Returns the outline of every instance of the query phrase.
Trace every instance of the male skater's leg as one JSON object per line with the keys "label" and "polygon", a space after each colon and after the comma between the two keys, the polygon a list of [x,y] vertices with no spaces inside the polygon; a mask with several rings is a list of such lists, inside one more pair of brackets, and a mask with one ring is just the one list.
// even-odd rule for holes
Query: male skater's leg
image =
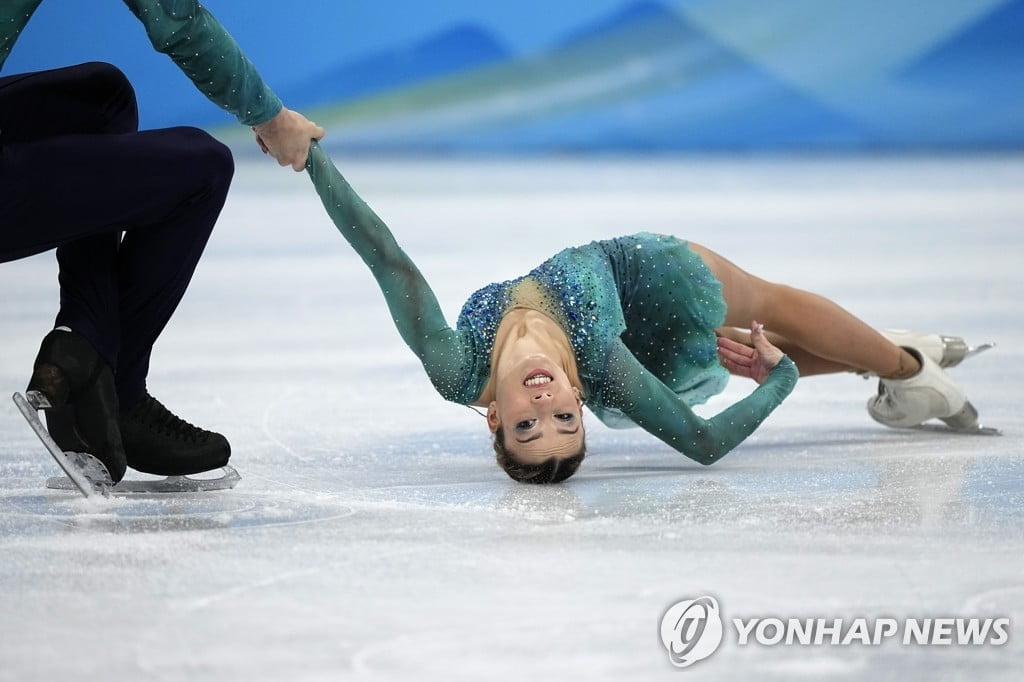
{"label": "male skater's leg", "polygon": [[[174,416],[147,392],[146,380],[152,347],[178,305],[192,277],[225,200],[234,168],[228,149],[202,131],[191,128],[174,128],[113,136],[94,136],[75,145],[79,152],[85,149],[105,159],[102,186],[119,189],[112,193],[90,182],[74,191],[71,203],[88,212],[103,211],[108,221],[125,229],[114,258],[119,327],[115,377],[120,410],[120,430],[129,467],[142,471],[167,475],[194,473],[225,465],[231,452],[224,436],[199,429]],[[58,249],[62,287],[62,303],[77,296],[82,279],[88,276],[96,249],[95,238],[80,240]],[[75,328],[64,305],[56,323]],[[104,193],[113,206],[101,207],[94,193]]]}
{"label": "male skater's leg", "polygon": [[[143,404],[156,407],[146,392],[145,381],[151,347],[181,298],[222,206],[234,170],[228,150],[207,135],[195,129],[181,129],[113,134],[65,134],[11,143],[5,128],[0,173],[4,188],[0,198],[5,217],[2,257],[9,259],[60,246],[62,305],[56,324],[80,330],[116,372],[123,411],[121,430],[133,433],[126,447],[131,466],[160,473],[190,473],[226,463],[230,451],[223,437],[193,428],[161,408],[127,417]],[[148,437],[155,433],[165,436],[159,444]],[[126,230],[124,242],[112,237]],[[111,290],[118,293],[111,303]],[[8,90],[0,88],[0,99]]]}
{"label": "male skater's leg", "polygon": [[126,231],[118,256],[118,281],[120,296],[121,341],[116,380],[121,409],[121,429],[129,467],[152,473],[174,475],[203,471],[226,465],[231,447],[223,436],[195,427],[175,416],[147,392],[146,382],[153,345],[182,299],[224,203],[233,173],[233,161],[227,148],[202,131],[192,128],[176,128],[139,133],[148,139],[146,145],[165,178],[161,185],[181,202],[167,213],[160,211],[152,213],[152,222],[139,221]]}
{"label": "male skater's leg", "polygon": [[79,178],[65,174],[60,157],[46,158],[46,149],[34,146],[40,141],[67,136],[131,133],[137,129],[137,105],[131,86],[117,68],[101,63],[90,63],[69,67],[0,78],[0,214],[5,215],[0,227],[0,262],[45,251],[87,234],[73,244],[84,251],[80,259],[89,266],[74,274],[61,273],[62,290],[61,317],[76,331],[54,330],[43,339],[28,389],[41,391],[53,407],[47,411],[48,428],[62,449],[89,452],[102,461],[115,482],[121,478],[126,467],[118,420],[118,408],[112,372],[119,344],[116,266],[119,231],[82,215],[46,216],[53,202],[61,203],[64,188],[72,188]]}

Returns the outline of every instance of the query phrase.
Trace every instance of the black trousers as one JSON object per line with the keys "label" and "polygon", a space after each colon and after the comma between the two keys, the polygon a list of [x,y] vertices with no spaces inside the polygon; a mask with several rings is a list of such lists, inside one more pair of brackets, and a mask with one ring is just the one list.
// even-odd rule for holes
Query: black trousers
{"label": "black trousers", "polygon": [[110,64],[88,63],[72,67],[0,78],[0,263],[56,248],[59,270],[60,306],[55,325],[65,325],[86,337],[114,369],[121,408],[128,409],[144,397],[151,350],[185,292],[224,203],[234,171],[232,156],[226,147],[199,129],[184,127],[139,132],[135,93],[124,75]]}

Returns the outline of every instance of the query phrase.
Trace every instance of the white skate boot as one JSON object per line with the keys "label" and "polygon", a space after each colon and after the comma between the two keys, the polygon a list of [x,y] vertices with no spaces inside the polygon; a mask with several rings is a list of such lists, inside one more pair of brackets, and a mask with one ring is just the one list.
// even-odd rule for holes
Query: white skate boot
{"label": "white skate boot", "polygon": [[930,419],[941,419],[951,430],[964,431],[977,431],[982,428],[978,424],[978,413],[959,386],[949,378],[932,357],[911,347],[903,346],[921,362],[921,369],[912,377],[905,379],[879,379],[878,394],[868,400],[867,407],[870,416],[878,422],[890,427],[905,428],[918,427]]}
{"label": "white skate boot", "polygon": [[964,360],[994,347],[993,343],[988,343],[977,346],[969,346],[962,337],[946,336],[935,333],[928,333],[916,331],[896,329],[892,330],[880,330],[880,333],[895,345],[913,348],[935,361],[940,367],[945,368],[958,365]]}

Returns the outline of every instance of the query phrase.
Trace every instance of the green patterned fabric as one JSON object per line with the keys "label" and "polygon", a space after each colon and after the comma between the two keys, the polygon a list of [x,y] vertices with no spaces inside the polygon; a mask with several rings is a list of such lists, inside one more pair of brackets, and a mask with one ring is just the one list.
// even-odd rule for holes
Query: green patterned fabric
{"label": "green patterned fabric", "polygon": [[711,464],[748,437],[794,388],[798,376],[795,365],[787,356],[771,372],[768,380],[746,397],[708,420],[696,415],[690,406],[720,391],[728,376],[717,360],[714,329],[723,322],[725,311],[720,286],[697,255],[676,238],[644,233],[566,249],[517,280],[491,284],[473,294],[463,308],[455,329],[449,326],[430,287],[384,223],[355,192],[315,141],[306,168],[331,220],[376,277],[399,333],[422,363],[433,385],[445,399],[467,405],[479,398],[489,375],[494,336],[503,315],[516,303],[517,284],[531,278],[544,293],[541,309],[559,322],[570,341],[577,360],[587,405],[602,421],[617,426],[636,424],[672,447],[701,463]]}
{"label": "green patterned fabric", "polygon": [[[256,69],[222,25],[196,0],[124,0],[125,4],[141,21],[155,49],[168,55],[209,99],[232,114],[244,125],[254,125],[267,122],[282,109],[281,99],[263,82]],[[4,0],[0,5],[0,69],[6,60],[15,42],[42,0]]]}

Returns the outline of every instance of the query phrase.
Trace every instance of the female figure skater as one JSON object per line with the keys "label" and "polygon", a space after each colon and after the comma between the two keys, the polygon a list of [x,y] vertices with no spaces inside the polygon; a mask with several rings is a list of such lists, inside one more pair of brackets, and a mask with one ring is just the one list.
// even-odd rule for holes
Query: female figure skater
{"label": "female figure skater", "polygon": [[[871,372],[881,377],[881,391],[868,402],[870,416],[889,426],[914,426],[934,417],[963,425],[977,418],[962,392],[937,363],[954,364],[964,356],[940,336],[910,336],[922,349],[897,345],[829,300],[810,293],[758,279],[704,247],[672,237],[643,233],[566,249],[519,279],[489,285],[473,294],[463,307],[456,328],[449,327],[428,284],[381,220],[354,191],[314,141],[306,168],[328,214],[377,279],[400,335],[420,359],[434,387],[446,400],[485,408],[499,464],[517,482],[556,483],[574,474],[584,457],[583,403],[609,426],[637,425],[698,463],[713,464],[744,440],[792,390],[800,372],[805,375],[845,371]],[[689,408],[722,390],[729,372],[754,379],[759,385],[750,395],[707,420]],[[749,335],[732,329],[750,325]]]}

